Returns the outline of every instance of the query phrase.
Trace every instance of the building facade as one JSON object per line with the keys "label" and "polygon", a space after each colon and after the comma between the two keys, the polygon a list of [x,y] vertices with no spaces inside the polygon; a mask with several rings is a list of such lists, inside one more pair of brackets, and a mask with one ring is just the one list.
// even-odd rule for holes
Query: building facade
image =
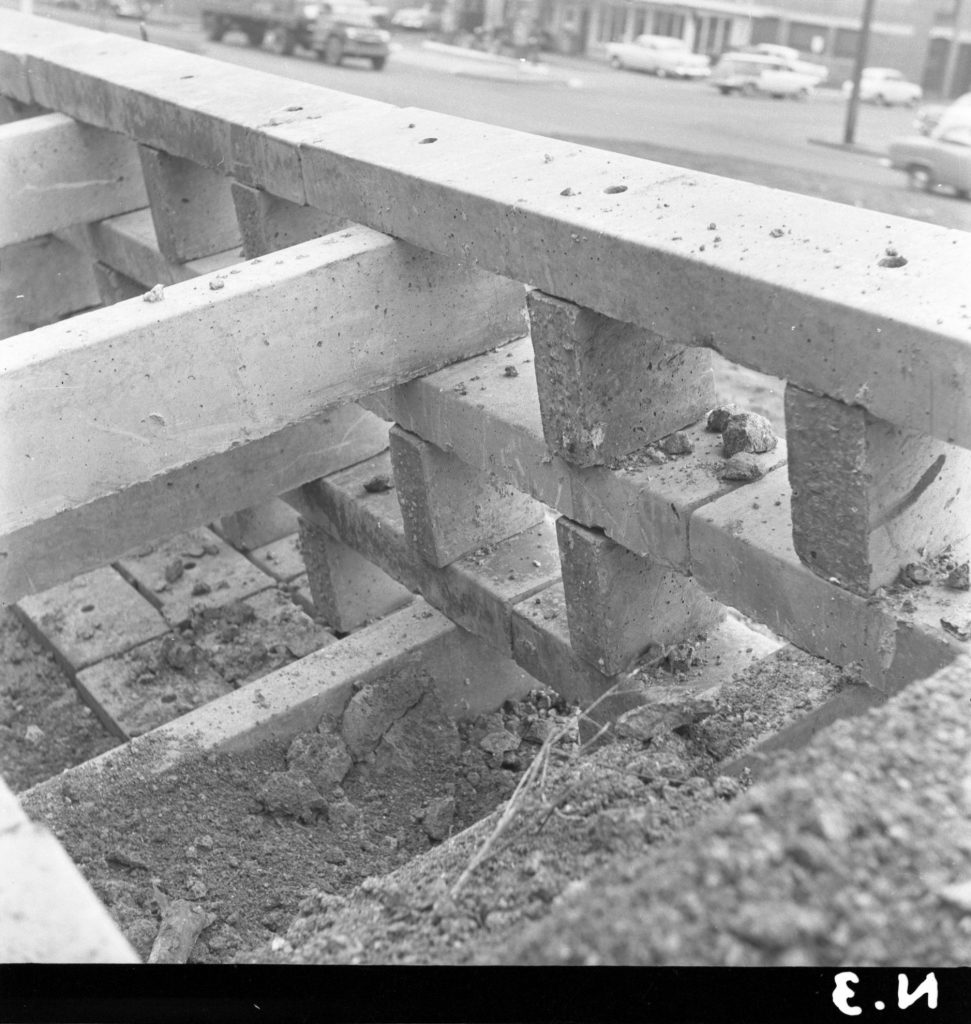
{"label": "building facade", "polygon": [[[746,0],[539,0],[538,20],[555,50],[600,56],[607,42],[630,40],[643,33],[684,38],[694,51],[716,57],[727,50],[761,42],[792,46],[830,68],[830,82],[840,82],[851,75],[857,49],[864,0],[791,0],[775,3]],[[868,65],[895,67],[930,91],[956,95],[971,89],[971,0],[876,0],[867,59]],[[950,54],[957,37],[957,48]]]}

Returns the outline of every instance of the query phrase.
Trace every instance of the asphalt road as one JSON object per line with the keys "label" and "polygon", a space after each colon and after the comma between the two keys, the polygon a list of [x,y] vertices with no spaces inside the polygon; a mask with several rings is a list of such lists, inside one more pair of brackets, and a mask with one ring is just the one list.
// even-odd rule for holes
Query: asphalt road
{"label": "asphalt road", "polygon": [[[451,72],[445,59],[422,49],[420,35],[396,34],[392,58],[383,72],[374,72],[367,63],[350,61],[338,67],[327,66],[308,54],[283,57],[247,46],[242,35],[230,35],[220,44],[207,42],[196,24],[148,24],[150,40],[193,50],[217,59],[404,106],[414,106],[586,144],[971,231],[971,204],[946,195],[928,195],[907,190],[902,174],[880,165],[877,155],[893,137],[910,133],[913,114],[908,109],[861,106],[855,150],[840,148],[846,105],[836,90],[821,90],[806,102],[722,96],[704,82],[678,82],[610,68],[595,61],[551,57],[551,81],[500,81]],[[123,34],[138,34],[136,23],[38,6],[38,11]]]}

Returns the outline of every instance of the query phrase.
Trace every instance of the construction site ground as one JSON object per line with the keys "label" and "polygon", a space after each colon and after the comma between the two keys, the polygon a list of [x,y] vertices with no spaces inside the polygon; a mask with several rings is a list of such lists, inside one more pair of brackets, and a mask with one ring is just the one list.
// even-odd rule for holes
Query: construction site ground
{"label": "construction site ground", "polygon": [[[699,703],[654,718],[631,718],[595,739],[596,725],[542,688],[469,721],[457,722],[445,713],[429,677],[412,668],[384,687],[400,704],[377,711],[358,693],[367,713],[354,728],[330,719],[285,744],[270,740],[243,754],[208,754],[158,774],[133,772],[122,759],[86,776],[59,775],[157,724],[339,637],[306,614],[312,610],[293,535],[246,557],[206,530],[133,554],[126,575],[157,619],[125,610],[126,629],[139,631],[141,659],[113,653],[98,609],[80,603],[81,625],[70,616],[71,598],[5,611],[0,619],[0,770],[31,817],[51,828],[141,957],[148,959],[168,903],[185,899],[205,914],[188,960],[203,963],[475,964],[480,963],[783,965],[967,963],[971,930],[971,783],[967,683],[912,685],[903,696],[862,717],[831,726],[804,751],[742,759],[745,752],[856,682],[849,674],[770,638],[750,649],[748,667]],[[779,382],[720,364],[723,392],[782,425]],[[682,663],[653,659],[644,670],[660,688],[690,678],[694,695],[704,691],[709,664],[690,649]]]}

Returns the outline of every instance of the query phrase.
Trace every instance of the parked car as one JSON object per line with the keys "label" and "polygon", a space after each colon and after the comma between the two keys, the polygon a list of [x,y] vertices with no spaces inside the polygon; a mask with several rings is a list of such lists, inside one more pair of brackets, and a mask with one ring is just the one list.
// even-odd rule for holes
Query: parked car
{"label": "parked car", "polygon": [[692,53],[684,40],[665,36],[640,35],[631,43],[616,42],[605,45],[609,62],[615,69],[628,69],[647,72],[662,77],[693,78],[707,77],[710,73],[710,61],[707,56]]}
{"label": "parked car", "polygon": [[368,59],[376,71],[384,68],[390,51],[390,32],[380,27],[372,9],[364,3],[325,2],[320,4],[319,12],[312,31],[310,46],[321,60],[337,66],[347,57]]}
{"label": "parked car", "polygon": [[910,186],[932,192],[942,185],[954,189],[958,196],[965,199],[971,198],[971,121],[940,125],[931,136],[913,135],[892,141],[888,148],[890,166],[906,172]]}
{"label": "parked car", "polygon": [[774,98],[787,98],[805,99],[810,95],[818,81],[815,75],[796,69],[788,59],[764,54],[730,52],[721,57],[712,72],[710,83],[724,95],[736,94],[747,95],[768,95]]}
{"label": "parked car", "polygon": [[[863,69],[860,86],[860,99],[865,102],[872,102],[888,106],[895,105],[915,106],[922,97],[922,90],[920,86],[907,80],[900,71],[889,68],[869,67]],[[844,94],[849,97],[852,91],[852,81],[845,81],[842,88]]]}
{"label": "parked car", "polygon": [[803,72],[814,77],[818,85],[828,78],[829,68],[824,65],[805,60],[797,49],[782,45],[762,43],[743,47],[737,52],[758,54],[777,58],[786,61],[789,66],[795,70]]}
{"label": "parked car", "polygon": [[415,31],[437,31],[441,24],[441,17],[439,13],[433,11],[429,6],[401,8],[391,16],[390,24],[395,27]]}
{"label": "parked car", "polygon": [[914,126],[919,133],[929,136],[940,123],[946,124],[971,122],[971,93],[967,93],[955,99],[951,104],[929,104],[921,107],[916,111]]}

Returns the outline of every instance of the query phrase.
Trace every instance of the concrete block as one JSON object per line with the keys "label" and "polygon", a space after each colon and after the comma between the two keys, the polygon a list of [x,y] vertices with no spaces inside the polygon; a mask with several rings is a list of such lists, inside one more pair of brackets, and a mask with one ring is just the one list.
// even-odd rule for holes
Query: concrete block
{"label": "concrete block", "polygon": [[223,539],[239,551],[248,553],[255,549],[260,549],[296,533],[298,524],[297,514],[285,503],[276,498],[269,502],[222,517],[216,526],[216,530]]}
{"label": "concrete block", "polygon": [[166,621],[172,624],[179,624],[189,619],[192,610],[217,608],[272,587],[274,580],[208,529],[200,528],[170,539],[147,546],[120,559],[116,567],[150,600],[158,606]]}
{"label": "concrete block", "polygon": [[171,628],[156,608],[112,568],[106,567],[80,576],[69,582],[23,599],[16,606],[20,615],[43,641],[52,648],[66,669],[71,673],[164,635]]}
{"label": "concrete block", "polygon": [[[363,400],[369,408],[457,456],[472,467],[499,477],[577,522],[602,528],[609,537],[638,554],[647,554],[674,567],[688,567],[688,525],[692,511],[739,485],[719,478],[721,436],[707,431],[703,420],[685,430],[695,451],[658,464],[639,451],[616,462],[616,470],[600,466],[579,468],[550,453],[544,440],[529,338],[523,339]],[[786,447],[781,441],[774,452],[754,456],[763,474],[786,461]],[[505,372],[508,365],[518,371],[512,377]]]}
{"label": "concrete block", "polygon": [[214,255],[240,245],[240,235],[228,179],[194,162],[141,144],[138,149],[159,249],[166,258],[177,263]]}
{"label": "concrete block", "polygon": [[[247,557],[265,572],[281,582],[291,582],[306,572],[299,544],[299,535],[295,532],[287,536],[248,552]],[[298,518],[293,511],[294,520],[298,523]],[[284,506],[292,512],[289,506]]]}
{"label": "concrete block", "polygon": [[707,349],[670,344],[650,332],[534,290],[527,298],[544,435],[551,450],[576,466],[604,464],[699,420],[715,402],[711,354]]}
{"label": "concrete block", "polygon": [[962,544],[971,538],[971,452],[872,417],[862,408],[806,392],[790,384],[785,395],[794,546],[801,560],[822,578],[834,578],[852,592],[865,595],[894,581],[902,566]]}
{"label": "concrete block", "polygon": [[0,835],[0,938],[0,962],[64,964],[93,963],[139,963],[138,957],[70,858],[50,832],[35,823],[24,823]]}
{"label": "concrete block", "polygon": [[366,558],[330,535],[320,527],[300,519],[300,547],[307,570],[308,579],[316,615],[337,631],[346,633],[408,604],[414,596],[410,590],[398,583]]}
{"label": "concrete block", "polygon": [[420,591],[430,604],[442,610],[459,625],[488,642],[503,654],[511,654],[510,615],[513,604],[543,589],[560,576],[554,528],[550,520],[481,551],[472,552],[443,568],[436,568],[418,557],[405,538],[402,514],[393,491],[367,490],[363,486],[378,477],[390,479],[390,456],[385,454],[316,482],[286,496],[301,514],[369,559],[408,588]]}
{"label": "concrete block", "polygon": [[577,654],[610,676],[625,669],[652,644],[664,645],[683,640],[717,622],[725,610],[705,595],[691,579],[646,557],[635,555],[602,534],[562,517],[557,520],[557,532],[572,647]]}
{"label": "concrete block", "polygon": [[100,298],[90,261],[72,246],[49,236],[5,247],[0,250],[0,338],[9,337],[54,322],[74,313],[100,305]]}
{"label": "concrete block", "polygon": [[345,219],[338,219],[312,207],[302,206],[254,187],[233,181],[231,185],[231,192],[246,258],[254,258],[337,230],[349,222]]}
{"label": "concrete block", "polygon": [[[705,506],[691,520],[692,575],[710,595],[765,625],[797,646],[836,665],[856,667],[863,681],[889,694],[912,681],[932,674],[954,659],[963,643],[941,626],[941,618],[958,623],[971,622],[971,592],[954,590],[936,583],[868,599],[825,581],[801,563],[793,547],[789,483],[785,472],[777,471]],[[961,561],[969,556],[968,547],[954,553]]]}
{"label": "concrete block", "polygon": [[109,305],[142,295],[146,289],[141,283],[110,267],[100,262],[94,262],[92,270],[102,305]]}
{"label": "concrete block", "polygon": [[[568,700],[576,700],[582,705],[588,704],[600,696],[620,679],[620,675],[608,676],[577,655],[571,647],[563,585],[559,581],[514,606],[511,621],[513,659],[533,676]],[[628,704],[610,701],[615,714],[627,709]]]}
{"label": "concrete block", "polygon": [[437,567],[445,566],[468,552],[514,535],[542,521],[546,514],[544,506],[506,483],[470,467],[459,458],[398,427],[393,427],[389,436],[394,479],[407,539],[425,560]]}

